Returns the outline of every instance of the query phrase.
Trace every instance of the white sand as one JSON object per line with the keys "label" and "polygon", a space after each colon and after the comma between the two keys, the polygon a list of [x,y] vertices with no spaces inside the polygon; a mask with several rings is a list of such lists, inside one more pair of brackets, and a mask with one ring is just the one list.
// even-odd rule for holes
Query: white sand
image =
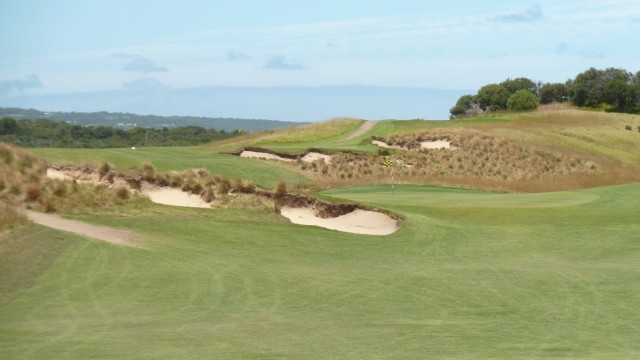
{"label": "white sand", "polygon": [[301,161],[310,163],[318,160],[323,159],[326,164],[330,164],[331,162],[332,157],[329,155],[324,154],[315,152],[309,152],[309,153],[300,159],[303,160]]}
{"label": "white sand", "polygon": [[240,155],[240,157],[247,158],[254,158],[270,160],[276,160],[288,162],[292,162],[295,160],[281,157],[277,155],[268,153],[251,151],[242,151]]}
{"label": "white sand", "polygon": [[69,176],[63,172],[52,168],[48,168],[47,171],[46,176],[52,179],[56,179],[70,181],[74,179],[70,176]]}
{"label": "white sand", "polygon": [[402,149],[404,148],[398,145],[390,145],[384,142],[377,140],[372,140],[372,144],[378,146],[378,147],[387,148]]}
{"label": "white sand", "polygon": [[150,186],[145,184],[143,187],[142,192],[144,195],[148,196],[151,201],[155,203],[166,205],[186,207],[205,208],[210,208],[210,204],[203,200],[200,196],[191,194],[175,188]]}
{"label": "white sand", "polygon": [[421,142],[421,148],[424,149],[456,149],[450,145],[450,141],[444,140],[437,140],[435,141],[427,141]]}
{"label": "white sand", "polygon": [[372,235],[387,235],[393,233],[399,229],[398,221],[384,214],[376,212],[362,210],[358,209],[350,213],[334,218],[323,218],[317,217],[312,209],[308,208],[299,208],[283,207],[281,210],[281,215],[286,217],[294,224],[318,226],[329,229],[345,232]]}
{"label": "white sand", "polygon": [[[427,141],[421,142],[421,149],[449,149],[453,150],[458,149],[450,145],[450,141],[444,140],[438,140],[434,141]],[[372,144],[382,148],[405,149],[401,146],[397,145],[390,145],[384,142],[377,140],[372,140]]]}
{"label": "white sand", "polygon": [[[253,158],[271,160],[275,160],[287,162],[293,162],[297,160],[282,157],[277,155],[268,153],[251,151],[242,151],[240,154],[241,157],[246,158]],[[301,158],[302,161],[310,163],[320,159],[324,159],[325,163],[329,164],[331,161],[331,157],[332,156],[315,152],[311,152]]]}

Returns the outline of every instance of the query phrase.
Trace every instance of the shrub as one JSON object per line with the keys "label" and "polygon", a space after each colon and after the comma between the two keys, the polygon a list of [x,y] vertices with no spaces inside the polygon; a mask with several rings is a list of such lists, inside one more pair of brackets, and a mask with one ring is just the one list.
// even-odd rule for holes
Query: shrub
{"label": "shrub", "polygon": [[215,194],[214,190],[212,186],[207,186],[204,191],[202,196],[203,200],[209,203],[215,200]]}
{"label": "shrub", "polygon": [[201,193],[203,189],[202,185],[200,183],[196,183],[191,186],[191,193],[196,195]]}
{"label": "shrub", "polygon": [[507,101],[507,106],[508,110],[513,111],[526,111],[536,109],[538,105],[538,100],[536,95],[529,91],[525,90],[519,90],[512,94]]}
{"label": "shrub", "polygon": [[111,171],[111,167],[107,162],[103,162],[98,169],[98,172],[101,180],[107,173],[108,173]]}
{"label": "shrub", "polygon": [[217,189],[218,194],[222,195],[226,195],[229,193],[230,187],[230,183],[227,181],[223,181],[219,183]]}
{"label": "shrub", "polygon": [[0,201],[0,231],[3,230],[8,229],[25,222],[26,218],[20,213],[14,205],[4,201]]}
{"label": "shrub", "polygon": [[13,157],[12,147],[9,145],[4,143],[0,143],[0,159],[3,159],[4,163],[9,165],[11,164],[13,160],[14,155]]}
{"label": "shrub", "polygon": [[43,199],[41,202],[45,212],[48,213],[53,213],[57,211],[57,209],[54,202],[53,203],[52,199]]}
{"label": "shrub", "polygon": [[381,147],[379,149],[378,147],[378,152],[377,152],[379,156],[389,156],[390,154],[390,153],[389,149]]}
{"label": "shrub", "polygon": [[64,181],[58,180],[56,180],[53,185],[53,192],[55,196],[61,197],[65,195],[66,195],[67,191],[66,185]]}
{"label": "shrub", "polygon": [[141,167],[143,180],[144,179],[148,181],[153,181],[155,178],[155,169],[153,165],[148,162],[143,162]]}
{"label": "shrub", "polygon": [[42,188],[40,184],[34,183],[30,183],[26,185],[25,184],[24,191],[25,197],[25,201],[30,202],[34,202],[38,200],[42,195]]}
{"label": "shrub", "polygon": [[124,187],[118,187],[116,190],[116,196],[118,199],[125,200],[129,199],[130,194],[128,189]]}
{"label": "shrub", "polygon": [[287,190],[286,183],[281,181],[281,182],[278,183],[276,187],[276,193],[279,194],[286,194],[287,192]]}
{"label": "shrub", "polygon": [[631,131],[632,130],[632,126],[631,125],[627,125],[626,124],[625,129]]}

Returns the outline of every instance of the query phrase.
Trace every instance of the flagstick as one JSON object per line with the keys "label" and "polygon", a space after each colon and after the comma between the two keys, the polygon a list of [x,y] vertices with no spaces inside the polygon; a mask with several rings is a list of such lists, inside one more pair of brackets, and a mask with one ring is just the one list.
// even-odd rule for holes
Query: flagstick
{"label": "flagstick", "polygon": [[391,182],[392,196],[394,192],[394,184],[393,169],[393,165],[391,168],[391,180],[392,184]]}

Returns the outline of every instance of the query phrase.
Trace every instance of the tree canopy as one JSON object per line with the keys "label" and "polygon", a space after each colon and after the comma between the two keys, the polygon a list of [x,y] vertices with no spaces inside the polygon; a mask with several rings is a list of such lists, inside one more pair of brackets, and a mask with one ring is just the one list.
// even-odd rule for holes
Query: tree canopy
{"label": "tree canopy", "polygon": [[632,73],[623,69],[609,68],[602,70],[591,68],[564,83],[537,83],[524,77],[506,80],[500,83],[489,84],[481,87],[475,95],[463,95],[450,110],[451,118],[456,118],[476,115],[483,112],[492,112],[504,110],[522,111],[535,109],[539,103],[543,104],[570,101],[576,106],[598,108],[608,111],[634,113],[640,113],[640,72]]}
{"label": "tree canopy", "polygon": [[30,120],[26,119],[17,121],[9,117],[5,117],[0,122],[0,141],[11,143],[22,146],[73,147],[96,148],[142,146],[182,146],[200,144],[215,140],[228,138],[240,134],[240,129],[229,133],[223,130],[207,129],[197,126],[188,126],[173,128],[156,129],[152,128],[136,127],[127,130],[108,126],[88,126],[72,125],[62,121],[56,121],[45,119]]}
{"label": "tree canopy", "polygon": [[513,111],[526,111],[535,109],[538,105],[538,98],[533,92],[525,90],[517,90],[514,94],[510,96],[507,102],[507,106],[508,110]]}

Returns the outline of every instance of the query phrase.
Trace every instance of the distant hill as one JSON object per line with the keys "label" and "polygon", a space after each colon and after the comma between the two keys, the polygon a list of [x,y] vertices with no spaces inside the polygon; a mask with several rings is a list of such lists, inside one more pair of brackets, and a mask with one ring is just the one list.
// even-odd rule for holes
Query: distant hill
{"label": "distant hill", "polygon": [[307,123],[259,119],[215,118],[206,117],[139,115],[130,113],[92,112],[47,112],[31,109],[0,107],[0,118],[9,117],[16,119],[46,119],[64,121],[72,124],[85,125],[97,125],[118,127],[126,129],[137,126],[153,128],[172,128],[192,125],[210,129],[230,131],[241,129],[247,132],[269,129],[279,129],[301,125]]}

